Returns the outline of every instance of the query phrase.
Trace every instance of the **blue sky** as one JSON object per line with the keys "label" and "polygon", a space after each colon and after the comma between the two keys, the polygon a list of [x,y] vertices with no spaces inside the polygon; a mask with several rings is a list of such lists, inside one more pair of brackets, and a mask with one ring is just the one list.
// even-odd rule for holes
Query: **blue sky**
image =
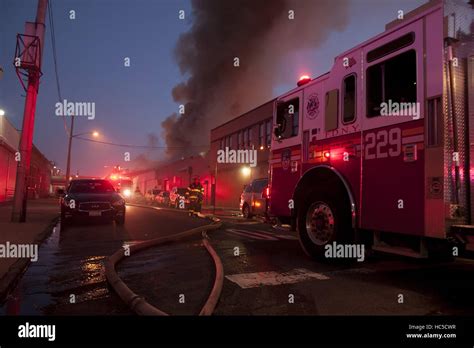
{"label": "blue sky", "polygon": [[[173,49],[180,34],[190,27],[189,19],[184,21],[178,19],[178,11],[183,8],[189,16],[192,7],[188,0],[52,0],[59,72],[63,98],[72,101],[96,102],[96,119],[77,118],[75,133],[99,130],[102,141],[142,145],[147,143],[147,133],[161,134],[161,121],[177,110],[177,104],[172,100],[171,89],[183,79],[173,58]],[[291,60],[281,73],[285,76],[295,76],[294,80],[274,87],[274,96],[279,95],[294,87],[298,76],[303,72],[316,76],[330,69],[334,56],[383,31],[385,23],[394,19],[400,9],[408,11],[425,2],[420,0],[354,0],[348,2],[351,14],[350,23],[343,32],[334,32],[324,44],[317,49],[294,52]],[[24,21],[35,21],[36,0],[0,0],[0,65],[4,70],[4,75],[0,82],[0,107],[7,112],[7,116],[17,128],[21,128],[24,104],[24,92],[12,66],[17,33],[23,32]],[[62,118],[55,116],[55,104],[58,100],[56,89],[49,23],[47,21],[46,38],[43,60],[43,72],[37,106],[34,143],[50,159],[56,161],[61,168],[65,170],[67,138]],[[104,165],[123,163],[123,153],[128,149],[108,146],[75,140],[73,148],[72,172],[88,175],[100,175],[105,173]],[[131,68],[124,67],[124,57],[131,57]],[[69,10],[75,10],[76,20],[69,19]],[[132,158],[144,151],[137,149],[131,151]],[[158,155],[159,150],[148,154],[153,157]],[[165,145],[162,139],[160,145]]]}

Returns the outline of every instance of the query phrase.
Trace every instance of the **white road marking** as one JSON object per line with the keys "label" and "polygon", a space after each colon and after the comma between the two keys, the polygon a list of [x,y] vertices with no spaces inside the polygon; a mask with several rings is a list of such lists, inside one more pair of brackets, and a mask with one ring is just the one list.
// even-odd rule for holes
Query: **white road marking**
{"label": "white road marking", "polygon": [[298,237],[291,235],[287,235],[277,234],[266,231],[258,230],[258,232],[267,234],[273,237],[281,239],[294,240],[298,240]]}
{"label": "white road marking", "polygon": [[274,272],[274,271],[267,272],[247,273],[231,275],[226,276],[227,279],[235,283],[244,289],[266,286],[273,286],[285,284],[291,284],[296,283],[310,279],[325,280],[331,279],[329,277],[320,273],[315,273],[305,269],[295,269],[291,271],[283,273]]}
{"label": "white road marking", "polygon": [[232,229],[226,229],[226,232],[237,235],[253,239],[262,240],[266,240],[277,241],[278,239],[272,236],[260,233],[250,232],[246,230]]}

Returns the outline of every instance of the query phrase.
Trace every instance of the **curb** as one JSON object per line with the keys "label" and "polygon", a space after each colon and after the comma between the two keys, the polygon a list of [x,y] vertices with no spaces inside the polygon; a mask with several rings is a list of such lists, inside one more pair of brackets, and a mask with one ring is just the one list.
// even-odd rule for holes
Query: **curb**
{"label": "curb", "polygon": [[[156,206],[144,204],[132,203],[126,203],[126,205],[144,208],[147,208],[157,210],[161,210],[173,212],[185,213],[189,213],[190,212],[186,209],[178,209],[166,207]],[[198,213],[205,217],[214,217],[219,218],[218,214],[206,213]],[[224,216],[220,216],[222,218],[235,218],[238,216],[231,215],[228,215]],[[257,221],[254,223],[263,222],[264,222],[264,220],[260,221],[257,217]]]}
{"label": "curb", "polygon": [[[138,315],[155,316],[166,316],[170,315],[150,304],[142,297],[133,292],[121,279],[116,272],[115,266],[119,263],[126,257],[123,248],[118,250],[104,261],[105,271],[105,275],[108,282],[121,299],[126,303],[128,307]],[[176,241],[200,233],[204,236],[206,231],[215,230],[221,227],[222,223],[218,220],[214,219],[211,224],[199,227],[182,232],[172,236],[168,236],[157,238],[131,245],[129,247],[130,252],[134,252],[162,244],[167,242]],[[213,288],[209,297],[199,315],[211,315],[217,303],[222,289],[223,277],[223,267],[220,258],[207,240],[203,239],[204,245],[213,258],[216,268],[216,278]]]}
{"label": "curb", "polygon": [[[32,260],[22,258],[24,259],[19,259],[12,264],[7,272],[0,280],[0,306],[7,300],[10,293],[17,285],[19,281],[28,268]],[[57,224],[59,220],[59,216],[52,219],[47,227],[43,231],[39,233],[33,241],[32,244],[38,244],[39,247],[45,239],[50,235],[53,229]]]}
{"label": "curb", "polygon": [[126,205],[143,208],[146,208],[156,210],[162,210],[166,211],[184,213],[188,213],[188,210],[184,209],[177,209],[166,207],[155,206],[143,204],[131,203],[126,203]]}

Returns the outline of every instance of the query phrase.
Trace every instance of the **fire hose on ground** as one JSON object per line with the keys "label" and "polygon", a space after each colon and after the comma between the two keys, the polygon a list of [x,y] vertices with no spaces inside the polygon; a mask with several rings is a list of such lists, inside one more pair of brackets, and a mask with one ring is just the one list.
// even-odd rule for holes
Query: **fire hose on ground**
{"label": "fire hose on ground", "polygon": [[[140,251],[145,249],[163,244],[163,243],[177,241],[201,233],[203,238],[203,244],[206,249],[214,261],[215,269],[215,278],[213,287],[206,302],[198,315],[205,316],[212,315],[219,299],[222,288],[224,277],[222,261],[213,248],[208,239],[207,231],[219,229],[222,224],[219,219],[214,219],[213,223],[185,231],[172,236],[167,236],[149,240],[130,245],[129,248],[130,253]],[[126,303],[128,307],[138,315],[161,316],[167,316],[169,314],[157,308],[149,303],[142,297],[132,291],[122,280],[118,275],[115,268],[126,256],[125,250],[121,248],[105,260],[105,275],[108,282],[121,299]]]}

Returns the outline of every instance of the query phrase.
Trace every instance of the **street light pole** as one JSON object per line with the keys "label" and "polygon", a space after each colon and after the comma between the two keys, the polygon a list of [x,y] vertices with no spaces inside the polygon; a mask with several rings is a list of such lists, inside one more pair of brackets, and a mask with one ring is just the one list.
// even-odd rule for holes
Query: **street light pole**
{"label": "street light pole", "polygon": [[78,134],[73,135],[74,128],[74,124],[75,116],[73,115],[71,119],[71,125],[69,133],[68,146],[67,164],[66,169],[65,188],[67,189],[70,179],[70,166],[71,160],[72,144],[72,140],[74,137],[78,137],[82,135],[88,134],[92,134],[92,136],[97,137],[99,136],[99,132],[95,131],[90,132],[86,132]]}
{"label": "street light pole", "polygon": [[39,63],[34,70],[28,70],[28,80],[27,93],[25,103],[21,136],[19,146],[19,152],[20,156],[17,167],[15,187],[15,191],[11,221],[14,222],[26,222],[27,197],[28,193],[27,186],[28,175],[30,174],[30,167],[35,116],[37,96],[39,87],[41,64],[41,57],[43,52],[46,12],[48,0],[38,0],[35,28],[35,34],[38,39],[40,44],[39,55]]}
{"label": "street light pole", "polygon": [[69,185],[70,175],[70,167],[71,157],[72,141],[73,137],[74,123],[75,117],[73,114],[71,117],[71,124],[69,132],[68,146],[67,161],[66,171],[65,184],[65,189],[67,189]]}

